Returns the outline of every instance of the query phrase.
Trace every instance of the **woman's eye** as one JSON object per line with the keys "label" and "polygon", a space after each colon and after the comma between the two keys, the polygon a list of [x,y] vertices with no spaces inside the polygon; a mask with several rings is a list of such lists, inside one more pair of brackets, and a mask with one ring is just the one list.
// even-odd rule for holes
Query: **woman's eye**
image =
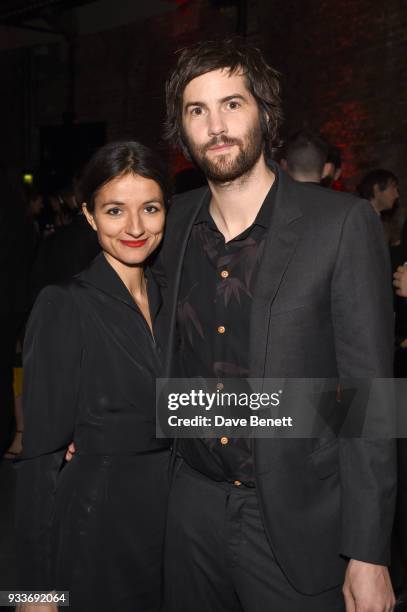
{"label": "woman's eye", "polygon": [[228,106],[231,110],[235,110],[240,107],[240,104],[236,101],[233,101],[229,102]]}
{"label": "woman's eye", "polygon": [[157,206],[153,205],[149,205],[144,208],[144,209],[148,214],[152,214],[159,211],[159,208]]}
{"label": "woman's eye", "polygon": [[200,107],[196,107],[192,109],[191,112],[192,115],[201,115],[202,113],[202,108]]}
{"label": "woman's eye", "polygon": [[112,216],[116,216],[120,215],[122,211],[121,210],[120,208],[112,208],[108,210],[107,213]]}

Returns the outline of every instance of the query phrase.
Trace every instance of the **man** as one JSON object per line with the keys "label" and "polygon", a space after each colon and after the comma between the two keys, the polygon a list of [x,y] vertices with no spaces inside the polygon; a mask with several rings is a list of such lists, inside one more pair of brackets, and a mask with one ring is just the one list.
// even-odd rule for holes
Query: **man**
{"label": "man", "polygon": [[294,179],[301,182],[311,182],[319,185],[322,177],[329,170],[326,167],[327,162],[328,146],[320,135],[309,130],[300,130],[289,137],[284,147],[284,155],[280,163],[281,167]]}
{"label": "man", "polygon": [[[209,186],[178,196],[171,206],[161,260],[166,272],[165,303],[158,323],[168,339],[164,361],[166,376],[310,378],[363,377],[392,377],[392,309],[388,261],[380,224],[369,205],[353,197],[295,182],[268,159],[281,121],[278,78],[258,50],[237,41],[202,42],[182,52],[167,85],[167,136],[187,153],[207,177]],[[393,609],[394,599],[387,568],[395,489],[395,449],[392,441],[345,439],[230,439],[226,436],[214,440],[180,439],[174,442],[178,455],[169,506],[166,554],[167,603],[171,612],[266,612],[326,612],[344,610],[343,586],[347,612],[384,612]]]}
{"label": "man", "polygon": [[370,201],[375,211],[379,215],[384,211],[392,209],[399,197],[398,184],[398,179],[392,172],[382,169],[377,169],[368,173],[363,179],[358,188],[359,196]]}
{"label": "man", "polygon": [[[391,376],[391,298],[386,291],[388,272],[381,230],[367,207],[354,199],[295,184],[266,161],[280,119],[276,76],[255,50],[226,43],[205,43],[183,52],[167,88],[168,130],[207,175],[210,189],[183,195],[172,205],[162,257],[173,285],[167,291],[167,308],[161,322],[170,332],[166,373],[174,372],[172,362],[181,361],[183,374],[221,377],[235,373],[241,376]],[[393,603],[386,567],[394,497],[394,445],[343,440],[338,444],[323,446],[316,441],[255,441],[252,448],[242,440],[234,444],[224,437],[217,441],[180,441],[177,446],[183,461],[175,480],[170,507],[167,575],[173,609],[261,609],[260,601],[279,610],[336,609],[341,605],[334,588],[340,581],[348,561],[344,593],[349,610],[388,610]],[[333,488],[329,495],[301,479],[311,476],[297,471],[318,454]],[[363,289],[381,297],[364,309],[359,279],[368,277]],[[296,512],[312,489],[312,505],[324,503],[326,510],[321,515],[306,507]],[[223,299],[229,282],[240,287],[238,305]],[[241,543],[233,534],[244,528],[246,536],[241,558],[235,553]],[[178,347],[174,330],[176,322],[182,351],[179,360],[172,358]],[[341,519],[339,515],[339,486],[343,487]],[[251,262],[261,262],[249,268],[248,280],[244,273]],[[315,532],[311,537],[306,526],[312,523]],[[324,210],[328,199],[333,210]],[[248,571],[257,562],[255,573]]]}

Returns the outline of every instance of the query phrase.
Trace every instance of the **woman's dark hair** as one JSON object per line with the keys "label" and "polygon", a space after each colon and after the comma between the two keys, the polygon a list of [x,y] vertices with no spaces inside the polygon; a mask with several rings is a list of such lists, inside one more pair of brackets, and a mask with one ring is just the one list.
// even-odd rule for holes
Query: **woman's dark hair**
{"label": "woman's dark hair", "polygon": [[176,66],[166,84],[166,96],[167,116],[165,124],[165,136],[173,145],[181,147],[184,153],[188,154],[182,126],[182,101],[185,88],[192,79],[212,71],[226,69],[230,75],[240,73],[245,77],[249,90],[256,100],[260,111],[260,117],[267,155],[271,152],[272,147],[279,145],[278,131],[282,121],[282,114],[280,92],[279,73],[267,64],[260,50],[248,44],[242,39],[237,37],[229,40],[207,41],[201,42],[180,51]]}
{"label": "woman's dark hair", "polygon": [[96,151],[85,167],[77,188],[77,196],[79,204],[86,203],[89,212],[94,212],[95,197],[100,189],[111,180],[129,174],[138,175],[156,182],[160,187],[164,196],[164,202],[166,203],[169,195],[167,177],[163,164],[152,150],[136,141],[117,141],[105,145]]}

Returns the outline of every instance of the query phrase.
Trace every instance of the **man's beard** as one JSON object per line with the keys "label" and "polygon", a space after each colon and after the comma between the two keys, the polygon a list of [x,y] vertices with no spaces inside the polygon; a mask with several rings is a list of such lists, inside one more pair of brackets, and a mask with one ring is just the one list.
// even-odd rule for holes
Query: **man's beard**
{"label": "man's beard", "polygon": [[[260,126],[255,126],[248,133],[244,141],[239,139],[222,136],[215,137],[203,146],[195,147],[191,142],[187,140],[187,146],[189,154],[195,163],[202,171],[208,180],[217,183],[225,183],[233,181],[249,173],[261,156],[263,152],[264,144],[262,131]],[[230,145],[237,145],[239,149],[239,153],[236,157],[229,159],[230,154],[223,155],[219,154],[213,159],[209,159],[206,155],[207,150],[214,146],[223,144]]]}

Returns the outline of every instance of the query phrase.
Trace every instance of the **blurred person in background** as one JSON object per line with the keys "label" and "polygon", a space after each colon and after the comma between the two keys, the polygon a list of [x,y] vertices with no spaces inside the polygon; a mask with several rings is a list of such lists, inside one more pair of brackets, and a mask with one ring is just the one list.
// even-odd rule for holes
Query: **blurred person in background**
{"label": "blurred person in background", "polygon": [[51,235],[59,228],[63,227],[71,222],[72,217],[70,208],[59,193],[53,193],[48,196],[47,201],[48,206],[43,218],[43,234],[45,238]]}
{"label": "blurred person in background", "polygon": [[360,197],[364,199],[369,200],[372,206],[378,215],[385,211],[391,210],[396,203],[399,197],[398,182],[398,178],[393,172],[383,169],[376,169],[365,175],[357,189]]}
{"label": "blurred person in background", "polygon": [[323,175],[321,181],[321,186],[336,189],[340,188],[338,183],[342,174],[342,160],[341,151],[339,147],[331,145],[328,150],[327,158],[326,162],[324,166]]}
{"label": "blurred person in background", "polygon": [[284,149],[283,156],[280,162],[281,167],[294,179],[301,182],[307,182],[319,185],[326,170],[326,165],[328,149],[328,145],[319,133],[304,129],[291,135],[284,144]]}
{"label": "blurred person in background", "polygon": [[36,297],[41,289],[47,285],[68,280],[88,266],[101,249],[96,235],[88,223],[82,210],[78,207],[76,197],[69,188],[61,192],[69,203],[70,217],[70,222],[60,227],[49,235],[41,244],[33,267],[32,278],[32,297]]}

